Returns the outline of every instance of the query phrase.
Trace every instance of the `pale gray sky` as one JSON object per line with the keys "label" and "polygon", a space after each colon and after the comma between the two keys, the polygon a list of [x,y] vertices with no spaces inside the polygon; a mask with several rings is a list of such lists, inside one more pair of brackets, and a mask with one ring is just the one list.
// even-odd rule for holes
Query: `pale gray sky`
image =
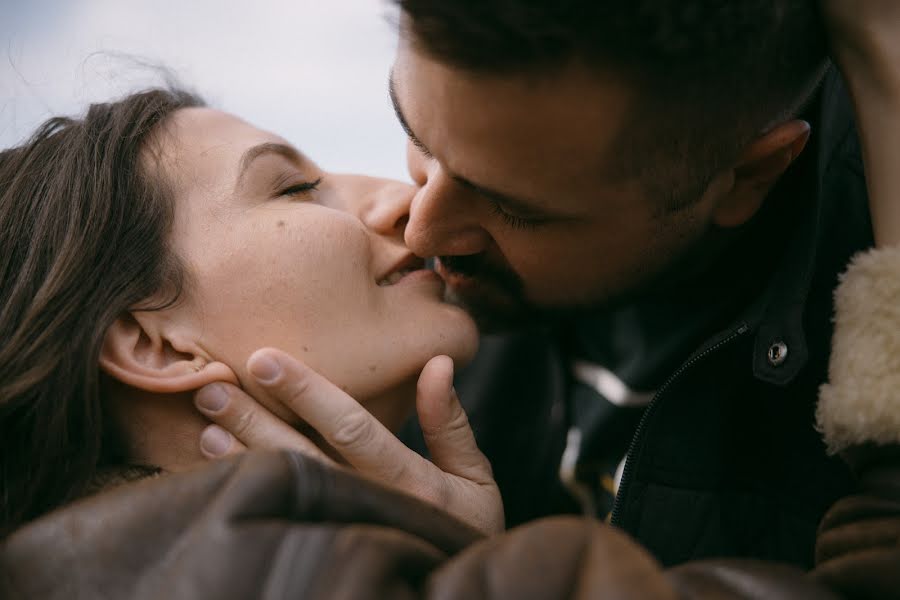
{"label": "pale gray sky", "polygon": [[406,179],[403,132],[395,121],[385,88],[395,46],[395,33],[389,17],[392,5],[385,0],[256,0],[252,3],[229,0],[0,0],[0,149],[22,141],[43,119],[56,114],[78,114],[92,101],[107,100],[160,81],[149,71],[115,56],[122,53],[171,68],[181,81],[200,93],[209,103],[287,138],[327,169],[358,172]]}

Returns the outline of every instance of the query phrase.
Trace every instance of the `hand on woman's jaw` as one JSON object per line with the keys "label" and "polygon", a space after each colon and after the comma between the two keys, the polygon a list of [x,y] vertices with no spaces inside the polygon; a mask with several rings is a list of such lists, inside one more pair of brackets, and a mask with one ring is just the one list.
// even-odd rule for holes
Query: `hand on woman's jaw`
{"label": "hand on woman's jaw", "polygon": [[[453,387],[454,361],[447,356],[436,356],[424,366],[415,385],[415,406],[419,424],[431,458],[427,460],[400,442],[388,428],[352,397],[303,363],[276,349],[266,348],[254,353],[247,362],[248,381],[254,380],[252,388],[259,402],[240,389],[227,384],[216,384],[199,391],[196,398],[198,408],[215,423],[203,435],[215,430],[219,442],[213,452],[204,444],[204,453],[213,458],[238,453],[248,448],[293,450],[332,463],[344,464],[361,475],[423,499],[455,515],[481,531],[491,533],[502,530],[504,525],[503,506],[489,461],[479,449],[465,413]],[[332,451],[327,454],[263,407],[263,403],[285,407],[311,427],[325,446]],[[399,405],[396,398],[387,404]]]}
{"label": "hand on woman's jaw", "polygon": [[[332,463],[344,464],[365,476],[432,502],[487,533],[503,529],[502,502],[488,462],[478,448],[466,416],[453,389],[453,360],[444,355],[430,360],[417,381],[401,382],[380,398],[369,398],[365,407],[333,383],[283,352],[267,348],[253,354],[242,371],[245,386],[261,403],[241,391],[235,371],[223,363],[209,360],[205,355],[189,351],[190,345],[157,335],[151,320],[132,315],[120,318],[108,331],[99,363],[108,377],[107,389],[113,415],[124,435],[131,463],[159,467],[172,473],[205,464],[207,457],[227,456],[250,448],[295,450]],[[397,440],[391,430],[398,428],[414,405],[434,463],[425,460]],[[203,447],[203,437],[210,427],[218,428],[227,444],[214,453]],[[319,449],[287,423],[307,422],[325,443]],[[194,390],[205,387],[195,398]],[[280,416],[284,410],[293,418]],[[211,427],[208,418],[219,424]]]}

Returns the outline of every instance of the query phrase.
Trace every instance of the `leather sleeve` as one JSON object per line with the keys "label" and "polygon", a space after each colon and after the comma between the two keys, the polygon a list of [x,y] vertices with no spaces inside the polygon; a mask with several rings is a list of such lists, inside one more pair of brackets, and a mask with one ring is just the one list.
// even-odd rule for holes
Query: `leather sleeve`
{"label": "leather sleeve", "polygon": [[593,520],[568,517],[557,517],[533,522],[472,546],[441,566],[429,579],[426,597],[433,599],[559,598],[584,599],[599,598],[657,600],[792,600],[833,599],[838,597],[795,568],[756,561],[698,561],[665,571],[638,545],[617,529]]}
{"label": "leather sleeve", "polygon": [[900,599],[900,445],[857,447],[844,454],[858,472],[859,488],[856,494],[842,499],[831,508],[823,520],[817,541],[815,578],[849,598]]}
{"label": "leather sleeve", "polygon": [[597,521],[569,517],[541,520],[487,540],[451,517],[416,500],[295,454],[249,453],[188,474],[166,476],[120,488],[74,504],[25,526],[0,545],[0,597],[22,599],[130,598],[134,599],[341,598],[426,598],[430,599],[529,598],[609,598],[698,599],[743,598],[775,599],[832,598],[829,592],[798,570],[750,562],[712,562],[689,564],[665,573],[646,552],[620,532]]}
{"label": "leather sleeve", "polygon": [[358,597],[362,598],[417,597],[419,587],[435,568],[480,537],[473,530],[431,506],[301,456],[288,453],[248,453],[235,459],[214,462],[201,470],[130,484],[76,503],[23,527],[0,544],[0,599],[197,599]]}

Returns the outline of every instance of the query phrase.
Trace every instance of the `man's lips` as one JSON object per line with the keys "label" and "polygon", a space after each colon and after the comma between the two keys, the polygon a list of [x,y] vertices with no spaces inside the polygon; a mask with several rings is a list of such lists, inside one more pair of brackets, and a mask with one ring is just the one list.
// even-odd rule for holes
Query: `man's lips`
{"label": "man's lips", "polygon": [[471,288],[477,285],[479,282],[475,277],[457,272],[449,270],[440,258],[434,259],[434,266],[435,270],[447,284],[449,286],[456,289],[465,288]]}
{"label": "man's lips", "polygon": [[449,288],[465,296],[504,296],[509,292],[499,282],[487,276],[474,274],[468,274],[453,270],[446,265],[440,258],[436,258],[434,264],[435,271],[439,274]]}
{"label": "man's lips", "polygon": [[511,272],[502,270],[472,261],[462,264],[464,273],[454,269],[454,257],[449,257],[448,261],[439,257],[434,260],[434,269],[446,283],[448,290],[457,296],[458,300],[466,303],[487,304],[499,306],[518,302],[518,298],[522,297],[521,286],[515,276]]}

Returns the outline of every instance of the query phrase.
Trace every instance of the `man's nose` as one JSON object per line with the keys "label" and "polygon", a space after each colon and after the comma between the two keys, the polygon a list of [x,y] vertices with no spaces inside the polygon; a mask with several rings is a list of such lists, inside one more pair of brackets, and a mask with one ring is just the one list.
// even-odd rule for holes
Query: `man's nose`
{"label": "man's nose", "polygon": [[478,219],[478,200],[472,191],[465,188],[447,176],[440,167],[432,168],[413,199],[405,232],[406,245],[416,254],[423,257],[476,254],[484,251],[492,242],[488,232],[482,228]]}

